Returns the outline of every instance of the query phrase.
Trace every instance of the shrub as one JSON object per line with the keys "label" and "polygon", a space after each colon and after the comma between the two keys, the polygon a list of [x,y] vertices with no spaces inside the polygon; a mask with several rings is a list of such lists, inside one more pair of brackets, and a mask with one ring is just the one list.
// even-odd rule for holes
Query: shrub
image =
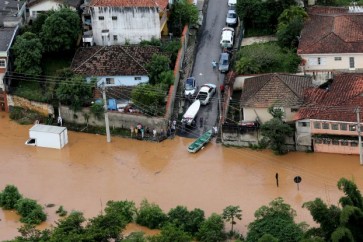
{"label": "shrub", "polygon": [[190,235],[174,225],[170,224],[166,224],[161,230],[161,232],[159,235],[153,236],[148,238],[150,242],[172,242],[170,241],[177,242],[187,242],[192,240],[192,238]]}
{"label": "shrub", "polygon": [[15,209],[17,210],[18,214],[22,216],[20,220],[21,222],[31,224],[39,224],[44,221],[46,220],[46,215],[43,211],[43,208],[34,200],[26,198],[21,198],[23,199],[19,199],[15,205]]}
{"label": "shrub", "polygon": [[0,206],[4,209],[14,209],[16,204],[18,200],[22,198],[22,196],[19,192],[17,188],[13,185],[7,185],[3,191],[3,192],[0,193]]}
{"label": "shrub", "polygon": [[111,214],[113,213],[119,216],[122,216],[123,220],[127,222],[128,223],[132,222],[136,213],[136,209],[135,204],[133,201],[129,201],[125,200],[126,201],[108,201],[107,204],[107,208],[106,206],[105,211],[107,214]]}
{"label": "shrub", "polygon": [[63,206],[60,206],[56,211],[57,214],[59,214],[59,216],[63,217],[67,215],[67,211],[65,210],[64,210]]}
{"label": "shrub", "polygon": [[137,215],[136,222],[137,224],[145,226],[151,229],[154,229],[161,228],[166,221],[167,217],[159,206],[153,203],[149,203],[146,199],[141,202],[141,204]]}
{"label": "shrub", "polygon": [[39,113],[33,110],[25,109],[21,107],[15,107],[17,106],[10,108],[10,115],[9,117],[13,120],[14,120],[20,124],[25,124],[25,125],[29,124],[33,124],[36,120],[39,120],[40,121],[44,119],[44,116],[43,116]]}
{"label": "shrub", "polygon": [[102,119],[103,116],[105,111],[104,109],[103,102],[101,103],[95,103],[97,102],[93,103],[91,107],[90,108],[91,113],[98,119]]}

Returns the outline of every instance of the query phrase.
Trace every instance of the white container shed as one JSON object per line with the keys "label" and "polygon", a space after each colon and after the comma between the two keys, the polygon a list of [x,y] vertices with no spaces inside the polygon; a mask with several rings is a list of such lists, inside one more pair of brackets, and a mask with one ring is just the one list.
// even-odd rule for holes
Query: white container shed
{"label": "white container shed", "polygon": [[30,137],[26,143],[24,144],[42,147],[53,148],[61,149],[62,148],[68,143],[68,137],[67,128],[65,127],[54,126],[48,125],[39,124],[35,124],[29,131],[29,137]]}

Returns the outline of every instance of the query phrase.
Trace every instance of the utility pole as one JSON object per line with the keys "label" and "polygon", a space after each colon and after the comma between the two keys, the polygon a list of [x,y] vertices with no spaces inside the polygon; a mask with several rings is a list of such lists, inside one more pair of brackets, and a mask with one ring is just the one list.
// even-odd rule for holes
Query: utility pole
{"label": "utility pole", "polygon": [[357,115],[357,125],[358,139],[359,151],[360,161],[360,165],[363,165],[363,155],[362,150],[361,133],[360,116],[360,107],[358,106],[355,110],[355,111]]}
{"label": "utility pole", "polygon": [[104,110],[105,122],[106,130],[107,142],[110,143],[111,141],[110,131],[109,124],[108,111],[107,106],[106,91],[106,87],[104,82],[102,85],[102,93],[104,105]]}

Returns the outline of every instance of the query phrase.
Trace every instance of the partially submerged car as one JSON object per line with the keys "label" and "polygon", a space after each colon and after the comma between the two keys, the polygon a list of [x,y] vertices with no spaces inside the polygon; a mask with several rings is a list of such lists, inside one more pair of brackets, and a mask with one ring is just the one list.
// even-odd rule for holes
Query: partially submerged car
{"label": "partially submerged car", "polygon": [[202,85],[196,97],[196,99],[200,100],[200,102],[202,105],[206,105],[210,102],[213,95],[215,94],[216,90],[216,85],[212,84],[206,84]]}
{"label": "partially submerged car", "polygon": [[196,92],[197,88],[197,83],[195,78],[194,77],[191,77],[187,78],[184,84],[184,93],[185,97],[192,96],[194,96]]}

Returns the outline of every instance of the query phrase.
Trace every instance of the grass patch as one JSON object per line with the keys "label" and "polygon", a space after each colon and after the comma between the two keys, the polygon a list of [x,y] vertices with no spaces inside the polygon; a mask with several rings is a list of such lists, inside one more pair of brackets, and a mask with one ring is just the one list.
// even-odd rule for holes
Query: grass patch
{"label": "grass patch", "polygon": [[69,53],[63,54],[57,54],[49,56],[43,56],[43,59],[42,64],[43,62],[42,68],[44,75],[49,76],[53,76],[57,74],[57,70],[59,70],[70,67],[74,53]]}
{"label": "grass patch", "polygon": [[46,119],[46,117],[45,117],[39,113],[38,112],[20,107],[15,106],[10,109],[10,118],[20,124],[29,125],[27,124],[32,124],[37,120],[41,121],[39,122],[44,122]]}
{"label": "grass patch", "polygon": [[32,101],[45,102],[47,101],[47,99],[43,92],[42,88],[39,82],[33,81],[35,82],[29,81],[23,81],[25,82],[20,82],[16,89],[14,93],[14,95],[25,98]]}
{"label": "grass patch", "polygon": [[275,33],[275,31],[271,29],[264,29],[252,28],[248,28],[246,29],[245,30],[244,36],[245,38],[250,37],[254,37],[270,35],[274,35]]}

